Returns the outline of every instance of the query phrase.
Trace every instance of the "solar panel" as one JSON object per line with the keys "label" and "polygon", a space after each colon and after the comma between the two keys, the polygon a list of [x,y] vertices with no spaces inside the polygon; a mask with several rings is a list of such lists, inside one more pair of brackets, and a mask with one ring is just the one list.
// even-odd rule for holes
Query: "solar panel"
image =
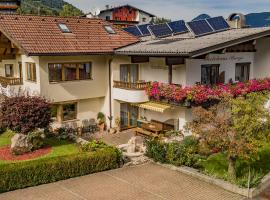
{"label": "solar panel", "polygon": [[150,31],[157,37],[162,38],[160,37],[165,37],[171,35],[172,35],[173,32],[172,31],[168,25],[167,23],[163,23],[165,24],[161,24],[153,25],[149,26]]}
{"label": "solar panel", "polygon": [[173,32],[173,33],[177,34],[181,33],[188,32],[188,28],[186,26],[185,21],[181,20],[177,21],[169,22],[168,24],[172,30]]}
{"label": "solar panel", "polygon": [[142,34],[138,28],[136,27],[138,26],[133,26],[125,28],[122,29],[133,35],[138,37],[141,36],[142,36]]}
{"label": "solar panel", "polygon": [[143,36],[147,36],[151,34],[150,33],[148,29],[148,26],[152,24],[142,24],[144,25],[139,25],[137,26],[138,28],[141,32]]}
{"label": "solar panel", "polygon": [[196,36],[199,36],[214,32],[213,30],[207,22],[206,20],[197,20],[199,21],[195,21],[189,22],[187,23],[190,28]]}
{"label": "solar panel", "polygon": [[226,30],[230,28],[230,27],[226,21],[222,16],[218,17],[217,17],[206,19],[207,21],[215,31],[217,31]]}

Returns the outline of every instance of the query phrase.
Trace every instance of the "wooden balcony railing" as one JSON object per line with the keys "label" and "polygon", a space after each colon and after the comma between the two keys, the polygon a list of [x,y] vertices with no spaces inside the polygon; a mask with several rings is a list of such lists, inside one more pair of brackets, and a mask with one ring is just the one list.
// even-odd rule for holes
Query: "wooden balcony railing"
{"label": "wooden balcony railing", "polygon": [[8,77],[4,77],[0,76],[0,83],[2,86],[13,85],[22,85],[22,79],[20,78]]}
{"label": "wooden balcony railing", "polygon": [[150,85],[151,85],[151,82],[140,82],[134,83],[128,82],[118,81],[114,81],[114,87],[117,88],[125,89],[134,90],[143,90]]}

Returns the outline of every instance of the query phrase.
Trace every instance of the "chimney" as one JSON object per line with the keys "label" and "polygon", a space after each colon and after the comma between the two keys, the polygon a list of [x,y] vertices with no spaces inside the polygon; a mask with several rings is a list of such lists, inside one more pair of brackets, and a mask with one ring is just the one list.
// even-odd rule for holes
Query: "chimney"
{"label": "chimney", "polygon": [[227,20],[227,21],[231,28],[239,29],[241,28],[245,28],[247,27],[246,23],[246,19],[245,15],[244,15],[240,13],[235,13],[231,14]]}

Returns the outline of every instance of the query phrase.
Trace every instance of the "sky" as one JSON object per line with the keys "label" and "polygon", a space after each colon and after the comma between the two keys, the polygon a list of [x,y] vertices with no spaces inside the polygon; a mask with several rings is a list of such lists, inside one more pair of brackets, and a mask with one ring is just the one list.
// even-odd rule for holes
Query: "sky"
{"label": "sky", "polygon": [[105,5],[116,6],[125,4],[129,4],[151,13],[156,15],[159,17],[165,17],[174,20],[179,19],[190,20],[200,14],[204,13],[208,14],[212,16],[219,16],[221,15],[227,18],[231,13],[236,12],[240,12],[244,14],[255,12],[270,12],[270,0],[65,0],[70,3],[71,3],[79,8],[85,12],[93,11],[94,9],[98,8],[101,10],[105,8]]}

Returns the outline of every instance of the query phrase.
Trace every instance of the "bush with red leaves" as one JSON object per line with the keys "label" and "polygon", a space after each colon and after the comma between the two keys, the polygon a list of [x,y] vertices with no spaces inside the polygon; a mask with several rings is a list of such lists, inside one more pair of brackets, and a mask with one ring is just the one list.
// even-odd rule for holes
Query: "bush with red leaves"
{"label": "bush with red leaves", "polygon": [[0,110],[1,113],[0,120],[1,125],[5,128],[7,128],[19,133],[26,134],[30,132],[34,131],[39,128],[47,128],[51,122],[50,103],[45,99],[41,97],[33,96],[34,97],[28,96],[14,96],[16,97],[7,98],[1,103]]}

